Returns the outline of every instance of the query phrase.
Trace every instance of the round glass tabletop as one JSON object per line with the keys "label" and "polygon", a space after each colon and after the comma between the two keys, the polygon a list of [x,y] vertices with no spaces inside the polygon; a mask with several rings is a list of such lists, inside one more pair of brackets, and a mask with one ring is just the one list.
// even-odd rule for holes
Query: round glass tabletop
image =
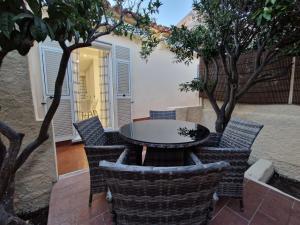
{"label": "round glass tabletop", "polygon": [[201,125],[195,123],[183,121],[175,120],[147,120],[143,121],[139,121],[127,124],[121,127],[119,132],[124,139],[131,143],[152,147],[163,148],[179,148],[190,147],[195,146],[205,141],[208,136],[210,132],[207,128]]}

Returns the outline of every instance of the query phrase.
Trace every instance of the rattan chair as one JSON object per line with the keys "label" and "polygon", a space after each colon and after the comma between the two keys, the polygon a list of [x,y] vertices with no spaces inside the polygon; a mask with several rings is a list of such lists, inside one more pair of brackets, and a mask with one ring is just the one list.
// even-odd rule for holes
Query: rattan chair
{"label": "rattan chair", "polygon": [[84,144],[84,148],[87,156],[89,166],[90,176],[90,189],[89,206],[91,206],[93,194],[97,193],[106,192],[107,188],[102,174],[99,168],[99,160],[106,160],[112,162],[116,162],[121,153],[123,152],[126,147],[124,141],[119,137],[119,133],[117,131],[113,131],[105,132],[98,117],[93,117],[73,124],[77,130]]}
{"label": "rattan chair", "polygon": [[208,224],[211,217],[213,195],[225,169],[230,165],[225,162],[220,162],[207,165],[203,165],[193,153],[187,160],[189,165],[176,167],[158,167],[136,166],[128,165],[127,161],[128,155],[128,149],[121,154],[117,163],[113,163],[105,161],[100,161],[100,167],[110,190],[112,194],[112,208],[115,224],[120,225],[204,225]]}
{"label": "rattan chair", "polygon": [[150,119],[165,119],[176,120],[176,112],[175,110],[159,111],[150,110],[149,115],[150,113]]}
{"label": "rattan chair", "polygon": [[218,196],[223,196],[239,198],[241,210],[243,210],[243,180],[245,171],[249,168],[248,161],[251,151],[251,147],[260,131],[263,127],[263,125],[257,123],[236,118],[232,118],[229,122],[223,134],[212,133],[208,141],[202,145],[206,145],[204,146],[198,147],[194,152],[200,159],[203,163],[211,163],[222,160],[229,162],[230,166],[228,173],[222,179],[218,187],[217,192]]}

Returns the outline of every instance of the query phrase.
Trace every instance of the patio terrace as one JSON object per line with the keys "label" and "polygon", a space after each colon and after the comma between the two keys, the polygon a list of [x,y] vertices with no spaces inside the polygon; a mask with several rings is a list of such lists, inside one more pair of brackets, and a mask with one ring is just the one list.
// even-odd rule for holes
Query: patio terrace
{"label": "patio terrace", "polygon": [[[240,212],[239,207],[239,201],[234,199],[229,199],[223,198],[218,201],[213,218],[210,225],[300,225],[300,201],[294,199],[261,185],[249,180],[245,180],[244,199],[245,208],[244,212]],[[70,173],[60,176],[59,180],[54,187],[51,195],[48,225],[108,225],[112,224],[112,220],[110,212],[110,207],[105,198],[104,194],[95,195],[91,209],[88,207],[89,185],[89,174],[87,169],[83,169],[78,171]],[[73,166],[67,163],[67,158],[58,162],[64,162],[65,168],[62,168],[63,164],[59,165],[60,169],[69,169]],[[78,154],[82,151],[81,145],[75,145],[75,148],[68,147]],[[84,166],[84,162],[78,163]],[[62,151],[64,148],[60,148]]]}

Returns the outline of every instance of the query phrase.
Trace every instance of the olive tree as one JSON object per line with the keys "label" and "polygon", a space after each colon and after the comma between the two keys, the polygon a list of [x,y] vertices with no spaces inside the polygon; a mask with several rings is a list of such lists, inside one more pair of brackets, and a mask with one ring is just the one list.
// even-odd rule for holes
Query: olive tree
{"label": "olive tree", "polygon": [[[288,55],[295,55],[299,54],[300,48],[300,13],[299,0],[256,0],[252,1],[246,0],[196,0],[193,5],[193,9],[196,14],[197,25],[189,29],[185,26],[180,27],[172,26],[168,37],[163,39],[169,46],[171,51],[175,53],[177,62],[182,62],[189,63],[196,57],[201,58],[201,62],[204,67],[204,72],[201,77],[180,85],[181,91],[201,91],[206,95],[214,110],[217,116],[215,126],[216,132],[222,132],[230,119],[235,106],[243,95],[252,87],[258,83],[278,79],[278,74],[272,74],[262,73],[265,67]],[[254,52],[255,57],[251,73],[244,84],[240,82],[242,74],[238,71],[238,64],[242,55],[249,52]],[[219,79],[221,68],[225,74],[225,82],[224,98],[223,102],[218,103],[215,97],[215,92]],[[149,53],[156,46],[151,43],[149,47],[148,43]]]}
{"label": "olive tree", "polygon": [[[16,131],[1,119],[0,124],[0,225],[17,224],[28,224],[15,215],[13,200],[15,188],[15,175],[18,170],[27,160],[32,153],[43,143],[49,138],[48,132],[51,122],[60,103],[63,83],[68,63],[72,52],[77,49],[90,46],[97,38],[114,32],[120,35],[132,35],[136,34],[142,37],[150,37],[152,33],[150,26],[152,22],[151,15],[157,12],[161,4],[158,0],[152,1],[138,0],[134,1],[130,0],[115,0],[113,6],[106,0],[31,0],[25,1],[21,0],[0,0],[0,66],[7,53],[16,49],[22,55],[26,55],[35,42],[40,42],[49,37],[54,41],[58,42],[63,52],[59,67],[55,84],[54,97],[52,102],[47,111],[36,138],[27,145],[23,146],[22,141],[25,134]],[[126,23],[127,19],[130,23]]]}

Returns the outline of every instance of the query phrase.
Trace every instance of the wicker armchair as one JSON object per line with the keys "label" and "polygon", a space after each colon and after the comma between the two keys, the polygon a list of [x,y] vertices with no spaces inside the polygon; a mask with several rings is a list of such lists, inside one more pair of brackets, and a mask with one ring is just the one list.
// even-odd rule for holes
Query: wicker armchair
{"label": "wicker armchair", "polygon": [[210,163],[223,160],[229,162],[230,166],[229,170],[223,178],[218,186],[217,192],[219,196],[225,196],[239,198],[241,210],[243,210],[243,180],[245,172],[249,167],[247,162],[251,152],[251,147],[263,126],[257,123],[236,118],[232,118],[228,124],[223,134],[212,133],[208,141],[204,144],[205,146],[198,147],[194,152],[201,160],[204,163]]}
{"label": "wicker armchair", "polygon": [[192,152],[187,161],[190,165],[178,167],[161,167],[133,166],[127,164],[128,150],[125,150],[116,163],[104,161],[100,161],[100,167],[103,173],[108,186],[112,194],[112,208],[114,215],[114,222],[118,225],[176,225],[206,225],[210,221],[213,196],[216,187],[222,176],[224,171],[229,165],[227,162],[219,162],[204,166]]}
{"label": "wicker armchair", "polygon": [[162,111],[158,111],[150,110],[149,115],[150,113],[150,119],[165,119],[176,120],[176,111],[174,110]]}
{"label": "wicker armchair", "polygon": [[90,177],[90,189],[89,206],[91,206],[93,194],[97,193],[106,192],[107,188],[102,174],[99,168],[99,160],[106,160],[112,162],[116,162],[121,153],[123,152],[126,147],[124,141],[119,137],[119,133],[116,131],[105,132],[98,117],[93,117],[73,124],[77,130],[82,139],[85,146],[84,148],[86,153],[89,165]]}

